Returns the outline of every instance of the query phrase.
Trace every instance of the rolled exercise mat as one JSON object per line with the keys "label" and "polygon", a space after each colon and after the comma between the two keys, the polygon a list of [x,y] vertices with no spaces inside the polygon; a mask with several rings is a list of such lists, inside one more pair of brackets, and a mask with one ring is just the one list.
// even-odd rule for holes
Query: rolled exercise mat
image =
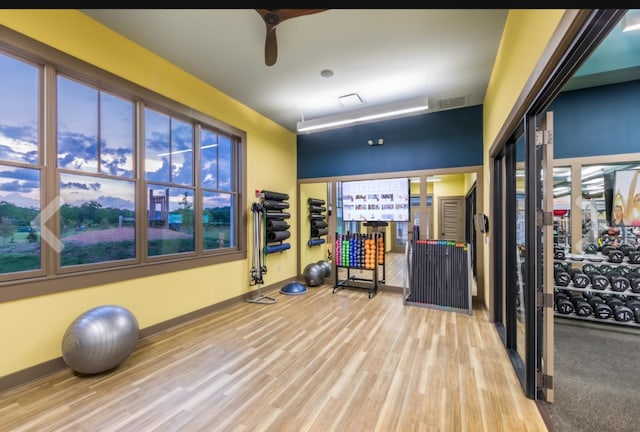
{"label": "rolled exercise mat", "polygon": [[266,229],[269,231],[284,231],[290,228],[289,224],[283,220],[274,219],[270,219],[266,221]]}
{"label": "rolled exercise mat", "polygon": [[286,239],[290,237],[290,232],[288,231],[273,231],[271,232],[267,232],[267,241],[270,242],[280,241]]}
{"label": "rolled exercise mat", "polygon": [[284,244],[264,246],[264,253],[267,254],[283,251],[288,249],[292,246],[288,243],[282,243]]}
{"label": "rolled exercise mat", "polygon": [[308,242],[308,246],[314,246],[319,245],[325,243],[325,239],[310,239]]}
{"label": "rolled exercise mat", "polygon": [[311,206],[310,205],[309,210],[311,213],[321,213],[326,211],[326,207],[318,206]]}
{"label": "rolled exercise mat", "polygon": [[325,216],[321,214],[310,214],[309,217],[309,219],[313,221],[314,220],[324,220],[325,218]]}
{"label": "rolled exercise mat", "polygon": [[274,200],[279,201],[286,200],[290,199],[288,194],[269,191],[264,190],[262,191],[261,191],[265,200]]}
{"label": "rolled exercise mat", "polygon": [[274,210],[285,209],[289,208],[289,204],[288,202],[272,200],[266,200],[262,202],[264,208],[268,210]]}
{"label": "rolled exercise mat", "polygon": [[281,212],[265,212],[266,219],[286,219],[290,218],[290,214],[289,213]]}
{"label": "rolled exercise mat", "polygon": [[318,228],[320,229],[315,228],[313,229],[312,230],[312,236],[316,237],[321,236],[327,235],[328,233],[328,228]]}
{"label": "rolled exercise mat", "polygon": [[321,199],[312,198],[308,198],[308,204],[314,206],[323,206],[325,203],[325,201]]}
{"label": "rolled exercise mat", "polygon": [[312,228],[325,228],[328,226],[326,221],[322,220],[312,220],[311,223]]}

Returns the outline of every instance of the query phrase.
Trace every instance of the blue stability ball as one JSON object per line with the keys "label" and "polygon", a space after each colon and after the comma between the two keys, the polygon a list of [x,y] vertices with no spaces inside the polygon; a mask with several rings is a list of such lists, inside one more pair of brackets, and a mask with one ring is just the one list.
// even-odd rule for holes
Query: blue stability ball
{"label": "blue stability ball", "polygon": [[133,350],[139,337],[139,330],[138,323],[134,315],[123,307],[111,305],[104,305],[92,309],[84,313],[74,320],[63,336],[62,343],[62,355],[65,362],[74,371],[85,374],[95,374],[115,368],[127,358]]}
{"label": "blue stability ball", "polygon": [[308,286],[315,287],[320,285],[324,283],[324,271],[322,267],[315,263],[311,263],[306,266],[303,272],[303,277],[305,281]]}
{"label": "blue stability ball", "polygon": [[329,260],[321,260],[316,263],[323,269],[324,273],[324,277],[326,278],[330,277],[332,269],[332,266]]}
{"label": "blue stability ball", "polygon": [[298,282],[290,282],[280,289],[281,294],[294,295],[298,295],[306,293],[307,289],[304,285]]}

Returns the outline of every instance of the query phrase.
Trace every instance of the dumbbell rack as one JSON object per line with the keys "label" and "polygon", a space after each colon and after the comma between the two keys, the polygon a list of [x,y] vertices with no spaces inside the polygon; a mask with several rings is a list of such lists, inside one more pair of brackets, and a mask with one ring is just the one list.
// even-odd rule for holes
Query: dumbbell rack
{"label": "dumbbell rack", "polygon": [[[370,299],[377,294],[379,281],[378,274],[379,267],[384,265],[384,232],[377,232],[366,234],[351,234],[353,233],[340,234],[336,232],[335,251],[336,261],[335,283],[333,289],[334,294],[340,289],[346,288],[366,290]],[[352,269],[358,270],[358,273],[366,270],[371,272],[371,278],[363,278],[359,276],[351,274]],[[342,279],[339,278],[339,269],[346,269],[346,278]]]}
{"label": "dumbbell rack", "polygon": [[[554,270],[570,266],[576,274],[591,272],[591,276],[596,275],[590,268],[598,270],[606,278],[606,285],[601,277],[599,281],[594,277],[586,276],[589,281],[585,286],[585,278],[575,280],[573,276],[567,285],[559,284],[559,280],[555,278],[554,291],[559,292],[567,291],[576,294],[591,296],[603,296],[610,299],[624,299],[623,303],[631,299],[640,299],[640,292],[632,292],[631,283],[627,278],[626,282],[614,277],[612,281],[607,277],[608,273],[623,268],[626,272],[623,276],[632,272],[640,272],[640,264],[629,262],[628,256],[624,256],[621,262],[611,262],[606,256],[598,255],[592,255],[576,256],[570,255],[563,259],[554,259]],[[609,318],[597,318],[595,312],[589,316],[580,316],[576,312],[564,313],[558,311],[558,303],[556,301],[554,316],[565,318],[583,320],[600,323],[626,326],[640,329],[640,324],[636,319],[633,309],[630,321],[623,321],[615,319],[615,314]],[[585,268],[589,270],[580,271]],[[604,273],[599,270],[606,270]],[[601,288],[604,284],[605,288]]]}

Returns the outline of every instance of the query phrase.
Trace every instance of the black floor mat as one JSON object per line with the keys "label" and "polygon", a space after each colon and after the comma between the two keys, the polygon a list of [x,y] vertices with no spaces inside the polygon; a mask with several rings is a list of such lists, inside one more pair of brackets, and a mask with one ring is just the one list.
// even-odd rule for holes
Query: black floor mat
{"label": "black floor mat", "polygon": [[554,325],[554,395],[555,403],[547,404],[552,422],[558,432],[586,432],[595,431],[636,432],[640,430],[638,415],[640,411],[640,327],[626,327],[564,319],[556,319]]}

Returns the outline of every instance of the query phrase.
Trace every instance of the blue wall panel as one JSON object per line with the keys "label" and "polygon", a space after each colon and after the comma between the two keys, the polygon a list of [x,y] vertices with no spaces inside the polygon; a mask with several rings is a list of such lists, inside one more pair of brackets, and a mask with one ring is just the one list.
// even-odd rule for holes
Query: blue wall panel
{"label": "blue wall panel", "polygon": [[605,155],[640,152],[640,80],[623,83],[563,92],[553,101],[549,108],[554,114],[554,159]]}
{"label": "blue wall panel", "polygon": [[[432,113],[359,125],[305,135],[297,135],[297,170],[299,179],[367,174],[376,174],[390,172],[482,165],[482,106],[471,107]],[[380,146],[368,146],[367,140],[377,141],[378,137],[384,139],[384,144]]]}
{"label": "blue wall panel", "polygon": [[[426,114],[298,136],[297,141],[298,160],[297,165],[299,179],[353,175],[482,165],[482,106],[465,108]],[[554,112],[554,158],[559,159],[640,152],[640,80],[560,93],[548,108]],[[367,141],[383,138],[385,143],[381,146],[368,146]]]}

